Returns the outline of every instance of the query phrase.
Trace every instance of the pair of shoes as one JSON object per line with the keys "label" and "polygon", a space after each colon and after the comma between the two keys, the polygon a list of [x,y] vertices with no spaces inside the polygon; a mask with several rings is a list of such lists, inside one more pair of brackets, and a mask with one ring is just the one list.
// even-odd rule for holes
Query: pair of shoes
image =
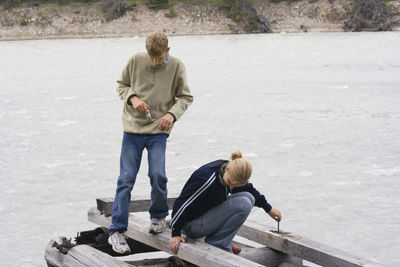
{"label": "pair of shoes", "polygon": [[113,251],[114,251],[121,254],[129,253],[131,252],[130,248],[127,243],[126,238],[127,238],[125,232],[121,233],[117,231],[111,234],[108,239],[108,243],[112,246]]}
{"label": "pair of shoes", "polygon": [[160,219],[154,218],[152,218],[151,223],[149,227],[148,232],[152,234],[156,234],[160,233],[164,231],[166,227],[166,223],[165,218]]}
{"label": "pair of shoes", "polygon": [[241,248],[232,244],[232,253],[234,253],[236,255],[240,253],[241,252]]}

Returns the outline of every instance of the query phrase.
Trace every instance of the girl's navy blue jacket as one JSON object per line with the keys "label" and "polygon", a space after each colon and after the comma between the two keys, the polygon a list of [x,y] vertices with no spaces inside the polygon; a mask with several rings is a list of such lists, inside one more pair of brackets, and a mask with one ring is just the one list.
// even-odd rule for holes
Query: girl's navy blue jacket
{"label": "girl's navy blue jacket", "polygon": [[182,189],[181,193],[174,203],[171,223],[172,237],[180,236],[185,223],[197,218],[210,209],[224,202],[228,198],[228,194],[246,191],[252,194],[255,199],[255,206],[262,207],[267,213],[272,209],[271,205],[266,201],[265,197],[256,190],[250,182],[241,187],[235,187],[231,193],[229,187],[221,183],[219,178],[221,166],[229,161],[223,160],[216,160],[201,167],[193,173]]}

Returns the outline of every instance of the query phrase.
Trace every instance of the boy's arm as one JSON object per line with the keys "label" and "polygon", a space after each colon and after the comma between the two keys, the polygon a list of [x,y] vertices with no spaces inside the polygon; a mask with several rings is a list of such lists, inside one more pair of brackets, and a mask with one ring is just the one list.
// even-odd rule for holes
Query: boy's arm
{"label": "boy's arm", "polygon": [[174,87],[175,93],[175,103],[168,112],[172,114],[174,118],[174,121],[179,120],[179,119],[193,101],[193,96],[191,95],[186,76],[186,71],[184,66],[181,62],[178,67],[177,73],[176,76],[176,82],[174,83],[175,89]]}
{"label": "boy's arm", "polygon": [[136,95],[135,91],[134,90],[131,86],[131,77],[133,70],[133,63],[134,59],[132,57],[128,62],[124,68],[120,77],[117,81],[118,85],[117,90],[118,93],[120,98],[129,105],[132,105],[131,101],[130,103],[130,98]]}

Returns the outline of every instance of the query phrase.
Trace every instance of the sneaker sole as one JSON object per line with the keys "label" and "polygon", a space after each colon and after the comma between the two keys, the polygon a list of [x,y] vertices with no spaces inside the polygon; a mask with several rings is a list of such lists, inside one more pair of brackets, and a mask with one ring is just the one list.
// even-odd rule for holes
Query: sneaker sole
{"label": "sneaker sole", "polygon": [[131,251],[132,250],[128,249],[124,251],[118,250],[113,244],[112,247],[113,251],[119,254],[127,254],[131,252]]}

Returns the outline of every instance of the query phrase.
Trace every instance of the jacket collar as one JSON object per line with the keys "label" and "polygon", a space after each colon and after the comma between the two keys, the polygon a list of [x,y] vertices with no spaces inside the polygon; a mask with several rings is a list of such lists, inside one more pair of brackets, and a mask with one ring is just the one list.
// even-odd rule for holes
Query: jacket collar
{"label": "jacket collar", "polygon": [[150,63],[150,67],[154,69],[159,69],[163,67],[164,65],[168,63],[169,57],[169,53],[168,51],[164,59],[163,63],[155,65],[151,62],[151,61],[149,56]]}

